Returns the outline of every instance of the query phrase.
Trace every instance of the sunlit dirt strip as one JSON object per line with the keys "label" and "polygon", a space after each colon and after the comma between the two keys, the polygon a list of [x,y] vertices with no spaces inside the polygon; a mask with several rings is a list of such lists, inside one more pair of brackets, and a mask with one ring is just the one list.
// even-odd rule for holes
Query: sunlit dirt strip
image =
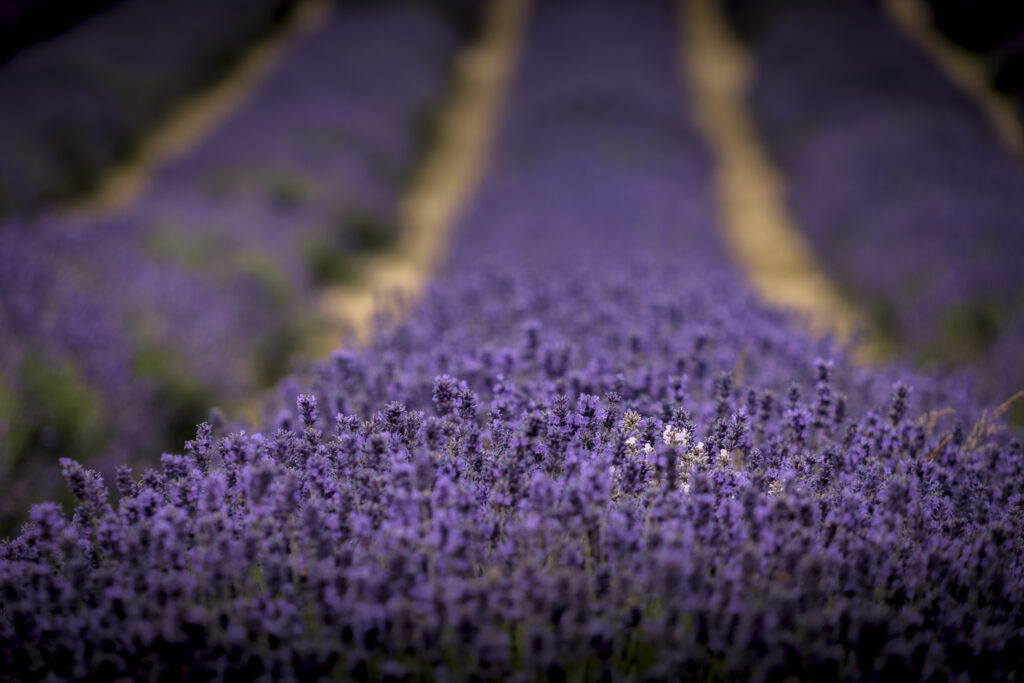
{"label": "sunlit dirt strip", "polygon": [[363,267],[358,285],[329,288],[321,298],[321,312],[332,324],[333,330],[316,344],[314,351],[326,352],[339,345],[338,329],[352,335],[355,342],[367,342],[379,314],[399,315],[418,295],[443,258],[450,233],[461,211],[475,191],[486,167],[503,102],[517,63],[521,39],[529,8],[529,0],[492,0],[488,8],[480,38],[457,58],[453,91],[441,113],[437,142],[400,205],[401,230],[396,248],[370,260]]}
{"label": "sunlit dirt strip", "polygon": [[[861,315],[839,292],[822,270],[786,208],[783,181],[760,142],[746,106],[746,97],[752,76],[752,66],[745,48],[729,29],[714,0],[679,0],[679,71],[691,91],[696,121],[708,140],[716,160],[715,191],[727,243],[759,296],[769,304],[799,312],[814,334],[835,333],[837,337],[848,342],[854,332],[863,328]],[[872,357],[876,351],[866,346],[857,350],[866,359]]]}
{"label": "sunlit dirt strip", "polygon": [[1024,131],[1011,97],[998,92],[991,85],[990,74],[984,57],[970,52],[947,39],[932,25],[927,8],[922,0],[883,0],[882,6],[895,25],[934,60],[952,82],[980,105],[1005,145],[1017,154],[1024,154]]}
{"label": "sunlit dirt strip", "polygon": [[251,48],[241,59],[231,72],[210,87],[185,100],[168,115],[162,125],[143,139],[137,152],[127,161],[111,170],[102,180],[98,188],[70,206],[68,211],[74,215],[107,215],[129,206],[143,193],[159,169],[166,164],[183,156],[208,136],[253,95],[295,44],[325,23],[334,4],[328,0],[308,0],[297,7],[278,30]]}

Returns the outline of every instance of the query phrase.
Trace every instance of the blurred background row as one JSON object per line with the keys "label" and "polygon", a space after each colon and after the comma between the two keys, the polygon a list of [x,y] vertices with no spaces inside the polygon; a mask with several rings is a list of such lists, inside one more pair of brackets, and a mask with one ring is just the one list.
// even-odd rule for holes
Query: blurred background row
{"label": "blurred background row", "polygon": [[[478,36],[485,0],[380,0],[325,3],[320,23],[294,43],[249,100],[196,146],[159,170],[142,196],[113,212],[69,210],[100,186],[184,100],[230,76],[253,48],[282,33],[310,3],[299,0],[19,0],[0,8],[0,422],[0,530],[17,522],[29,502],[60,490],[56,458],[73,456],[107,472],[114,462],[154,463],[161,450],[176,450],[215,404],[233,415],[295,368],[324,327],[314,301],[325,286],[358,283],[366,255],[390,248],[398,234],[398,203],[434,144],[437,112],[457,85],[453,64]],[[748,107],[786,185],[788,206],[829,276],[868,314],[869,331],[895,355],[931,369],[968,375],[982,400],[997,403],[1024,386],[1024,276],[1024,165],[997,137],[982,110],[870,0],[720,0],[720,5],[757,67]],[[1024,9],[1019,2],[929,0],[932,29],[983,60],[993,91],[1002,90],[1024,113]],[[625,92],[634,91],[651,65],[624,53],[607,60],[572,52],[573,27],[562,27],[572,88],[599,67]],[[580,127],[557,131],[559,145],[594,145],[586,120],[616,113],[580,109]],[[626,116],[635,149],[660,148],[649,120]],[[595,157],[594,163],[631,163],[628,151]],[[683,92],[666,95],[666,106],[686,101]],[[557,192],[560,177],[536,192]],[[539,116],[535,134],[550,134]],[[683,144],[678,155],[700,155]]]}
{"label": "blurred background row", "polygon": [[325,7],[322,21],[290,48],[250,99],[199,144],[159,170],[142,196],[116,211],[63,211],[68,202],[100,184],[107,170],[132,154],[133,147],[185,97],[225,73],[265,34],[281,31],[302,7],[290,0],[232,2],[121,0],[53,38],[23,48],[0,67],[2,189],[6,210],[0,235],[0,467],[6,481],[0,517],[18,517],[28,501],[59,487],[56,459],[65,455],[87,460],[107,472],[114,462],[149,462],[163,450],[177,449],[215,404],[235,413],[259,387],[270,386],[290,369],[290,361],[319,330],[314,296],[323,286],[356,278],[356,259],[395,240],[397,203],[431,140],[435,113],[449,86],[454,56],[474,34],[480,7],[459,1],[341,3]]}
{"label": "blurred background row", "polygon": [[[749,46],[757,71],[748,102],[762,140],[783,173],[791,212],[829,274],[867,313],[873,334],[892,350],[934,369],[967,368],[982,394],[990,398],[1011,394],[1024,385],[1024,356],[1019,347],[1024,335],[1024,277],[1019,270],[1024,249],[1024,168],[1019,157],[1003,144],[978,102],[954,85],[933,59],[903,34],[878,2],[755,2],[724,0],[728,17]],[[992,85],[1008,66],[1009,55],[995,48],[997,34],[1007,51],[1024,26],[1019,2],[958,3],[932,0],[936,29],[949,28],[952,37],[980,50],[982,34],[990,36]],[[950,27],[948,17],[955,14],[962,19]]]}

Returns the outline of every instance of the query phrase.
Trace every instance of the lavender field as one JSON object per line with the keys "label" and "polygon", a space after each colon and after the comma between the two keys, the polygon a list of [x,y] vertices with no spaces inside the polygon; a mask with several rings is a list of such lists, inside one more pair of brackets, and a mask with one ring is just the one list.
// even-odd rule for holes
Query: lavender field
{"label": "lavender field", "polygon": [[[1024,430],[1014,392],[1024,387],[1023,161],[1001,147],[979,107],[866,0],[744,2],[740,0],[392,0],[330,4],[218,127],[151,173],[139,197],[110,213],[76,213],[44,195],[0,221],[0,487],[0,680],[717,681],[1017,681],[1024,668]],[[677,60],[685,47],[688,2],[723,11],[756,66],[747,106],[784,189],[785,207],[823,272],[864,316],[858,337],[812,332],[800,308],[765,304],[729,241],[715,150],[692,113],[697,94]],[[454,120],[473,78],[490,82],[492,120],[468,119],[483,167],[449,228],[443,260],[411,304],[393,306],[383,291],[374,329],[366,342],[323,315],[323,301],[370,286],[377,264],[400,258],[411,225],[409,200],[423,185],[431,161],[460,151],[439,121]],[[0,83],[19,60],[47,60],[71,36],[147,0],[120,0],[55,38],[25,46],[0,68]],[[203,24],[226,46],[257,13],[216,2],[227,24]],[[37,118],[11,115],[2,136],[49,141]],[[866,361],[858,349],[865,339],[890,349],[889,359]],[[39,101],[62,106],[75,92],[53,83]],[[15,179],[37,155],[4,157]],[[314,351],[325,333],[337,340],[327,356]],[[165,63],[187,70],[185,49]]]}

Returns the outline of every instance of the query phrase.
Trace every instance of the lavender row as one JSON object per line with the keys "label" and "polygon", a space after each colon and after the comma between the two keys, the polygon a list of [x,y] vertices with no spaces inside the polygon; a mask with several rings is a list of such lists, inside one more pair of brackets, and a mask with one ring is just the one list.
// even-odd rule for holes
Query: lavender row
{"label": "lavender row", "polygon": [[[208,141],[154,178],[151,188],[132,208],[112,218],[13,220],[0,231],[0,448],[4,477],[33,497],[60,484],[56,461],[59,456],[92,457],[110,463],[134,458],[181,442],[213,403],[234,405],[287,371],[291,356],[313,329],[314,294],[325,284],[354,275],[354,258],[391,240],[396,207],[405,179],[417,162],[430,110],[447,85],[449,64],[459,43],[443,16],[429,8],[377,2],[365,8],[339,9],[322,29],[298,46],[261,91]],[[1,518],[8,524],[27,510],[25,497],[5,496]]]}
{"label": "lavender row", "polygon": [[339,351],[309,379],[285,382],[279,418],[253,434],[203,424],[184,450],[138,478],[125,468],[115,476],[120,499],[111,503],[99,476],[68,460],[62,466],[78,504],[71,519],[50,503],[34,507],[31,524],[0,548],[0,665],[24,677],[351,678],[357,680],[858,680],[1011,678],[1021,665],[1024,486],[1021,445],[1000,437],[956,384],[852,365],[835,344],[796,333],[791,319],[758,305],[723,252],[710,203],[710,162],[677,94],[670,2],[537,2],[491,172],[461,224],[451,260],[410,319],[383,326],[368,349]]}
{"label": "lavender row", "polygon": [[294,0],[268,0],[219,2],[152,0],[124,0],[65,32],[20,52],[0,69],[0,97],[6,104],[0,112],[0,145],[5,150],[0,163],[0,213],[33,211],[93,187],[104,170],[130,154],[139,137],[161,119],[181,98],[213,80],[255,39],[271,28],[291,6]]}
{"label": "lavender row", "polygon": [[843,2],[826,5],[777,4],[751,40],[759,72],[749,101],[763,137],[787,176],[790,206],[829,273],[871,312],[877,327],[906,356],[933,366],[969,366],[982,393],[1004,398],[1024,386],[1024,359],[1016,352],[1024,327],[1024,282],[1018,272],[1024,252],[1024,169],[999,143],[979,110],[889,24],[878,8],[867,3]]}

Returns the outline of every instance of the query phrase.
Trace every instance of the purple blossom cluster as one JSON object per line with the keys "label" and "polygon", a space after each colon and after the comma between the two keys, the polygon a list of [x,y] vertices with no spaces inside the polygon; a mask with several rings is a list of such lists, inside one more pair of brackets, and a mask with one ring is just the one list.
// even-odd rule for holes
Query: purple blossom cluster
{"label": "purple blossom cluster", "polygon": [[[524,315],[566,313],[565,289],[494,277],[473,278],[430,302],[457,311],[480,295],[512,301],[522,313],[491,320],[482,333],[428,325],[424,316],[367,355],[339,355],[324,369],[319,400],[303,394],[274,432],[216,437],[204,425],[183,455],[163,455],[161,468],[136,479],[126,470],[118,473],[119,502],[110,504],[99,476],[67,460],[63,469],[78,503],[72,520],[51,504],[33,507],[31,524],[1,551],[0,661],[11,676],[114,679],[120,676],[404,679],[559,679],[783,679],[1000,678],[1021,665],[1021,453],[951,429],[935,432],[908,407],[905,386],[866,411],[848,406],[824,361],[798,386],[778,389],[778,353],[738,381],[710,358],[740,353],[726,330],[695,339],[681,322],[668,342],[653,344],[646,332],[665,329],[664,310],[674,306],[682,318],[703,315],[712,299],[694,296],[692,309],[665,290],[661,273],[640,272],[618,284],[574,283],[604,301],[608,312],[639,327],[644,353],[634,351],[634,337],[591,321],[565,326],[532,324]],[[426,354],[409,353],[406,344],[429,334],[467,343]],[[374,414],[339,413],[328,421],[320,407],[380,405]],[[497,327],[504,333],[504,352],[486,353]],[[751,341],[763,342],[786,327],[768,324]],[[652,286],[653,298],[622,283]],[[380,403],[379,392],[411,401]],[[429,376],[447,366],[460,374]],[[432,319],[451,324],[440,307]]]}
{"label": "purple blossom cluster", "polygon": [[236,0],[209,2],[199,0],[123,0],[46,42],[24,49],[0,69],[0,100],[6,102],[0,113],[0,212],[31,212],[93,187],[104,170],[130,154],[141,135],[154,126],[180,99],[216,78],[252,41],[267,31],[294,4],[292,0]]}
{"label": "purple blossom cluster", "polygon": [[[122,462],[181,443],[213,404],[234,405],[287,372],[289,360],[312,328],[313,296],[323,284],[353,275],[353,258],[390,240],[404,179],[416,166],[430,108],[446,88],[450,63],[460,43],[444,15],[431,7],[389,2],[354,8],[339,7],[322,28],[298,45],[254,98],[202,145],[155,176],[148,191],[132,207],[108,218],[45,217],[8,221],[0,231],[0,474],[32,497],[63,487],[55,464],[59,455]],[[0,529],[27,509],[25,498],[13,495],[0,504]]]}
{"label": "purple blossom cluster", "polygon": [[[371,345],[337,352],[309,377],[282,384],[280,414],[256,433],[203,424],[181,454],[164,454],[158,469],[116,472],[117,502],[111,501],[101,476],[68,459],[61,466],[77,504],[70,518],[54,504],[37,505],[20,535],[0,544],[0,668],[14,678],[59,678],[451,680],[1013,680],[1024,663],[1024,453],[963,395],[963,387],[889,369],[851,365],[837,344],[796,333],[793,319],[758,305],[724,254],[709,205],[710,164],[675,87],[672,3],[538,1],[491,170],[475,203],[461,221],[451,259],[409,319],[382,324]],[[623,58],[645,67],[625,81],[615,65]]]}
{"label": "purple blossom cluster", "polygon": [[948,81],[935,65],[898,33],[877,7],[857,1],[825,4],[795,4],[761,5],[761,12],[769,14],[751,40],[758,69],[750,104],[764,139],[785,173],[791,208],[829,273],[870,311],[878,328],[906,356],[933,366],[968,365],[984,395],[1002,399],[1024,387],[1024,356],[1019,355],[1019,341],[1024,330],[1024,286],[1019,267],[1024,251],[1024,168],[999,142],[978,107]]}

